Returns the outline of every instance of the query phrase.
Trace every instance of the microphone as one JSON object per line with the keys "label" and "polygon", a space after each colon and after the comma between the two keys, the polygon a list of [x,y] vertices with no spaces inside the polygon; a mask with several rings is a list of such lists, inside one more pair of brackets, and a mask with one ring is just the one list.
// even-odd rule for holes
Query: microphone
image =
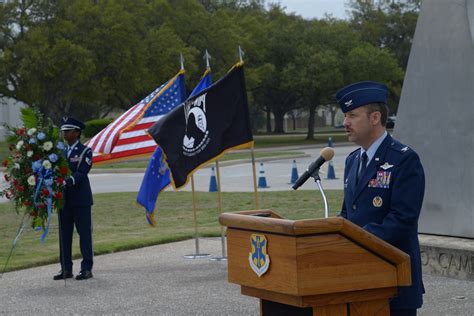
{"label": "microphone", "polygon": [[328,161],[332,159],[334,155],[334,150],[330,147],[326,147],[321,150],[320,155],[321,156],[317,158],[317,160],[312,163],[311,164],[305,172],[300,176],[292,187],[295,191],[296,190],[308,180],[314,173],[316,171],[324,164],[324,162]]}

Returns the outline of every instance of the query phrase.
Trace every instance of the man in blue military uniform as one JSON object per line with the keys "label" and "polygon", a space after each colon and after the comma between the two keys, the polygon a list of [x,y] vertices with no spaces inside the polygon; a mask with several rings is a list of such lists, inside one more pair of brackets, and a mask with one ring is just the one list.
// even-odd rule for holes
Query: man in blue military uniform
{"label": "man in blue military uniform", "polygon": [[63,153],[67,158],[68,164],[71,174],[65,181],[65,204],[63,209],[59,211],[60,229],[60,253],[61,271],[52,279],[57,280],[73,277],[72,268],[72,249],[73,230],[75,225],[80,238],[80,250],[83,258],[80,273],[76,276],[76,280],[85,280],[93,277],[92,273],[93,261],[92,232],[92,220],[91,207],[93,203],[91,189],[88,174],[92,166],[92,153],[91,149],[80,143],[81,132],[86,126],[80,121],[71,117],[62,119],[61,131],[65,140],[68,145]]}
{"label": "man in blue military uniform", "polygon": [[350,141],[360,146],[347,157],[345,165],[344,182],[344,201],[340,215],[410,255],[411,260],[412,286],[398,288],[398,294],[390,303],[391,315],[416,315],[416,310],[422,306],[424,289],[422,279],[420,252],[418,237],[418,220],[423,200],[425,183],[423,167],[416,152],[391,137],[387,132],[385,127],[387,120],[388,110],[386,104],[389,89],[384,85],[376,82],[364,81],[344,87],[336,93],[336,99],[345,115],[344,126]]}

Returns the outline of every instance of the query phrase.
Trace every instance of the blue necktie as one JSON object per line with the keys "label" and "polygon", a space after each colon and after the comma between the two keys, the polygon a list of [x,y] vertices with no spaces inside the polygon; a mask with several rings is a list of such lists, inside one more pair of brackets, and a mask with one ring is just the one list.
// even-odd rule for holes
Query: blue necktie
{"label": "blue necktie", "polygon": [[367,163],[368,157],[365,151],[361,156],[360,163],[360,168],[358,174],[356,183],[358,183],[360,179],[361,179],[364,174],[367,167]]}

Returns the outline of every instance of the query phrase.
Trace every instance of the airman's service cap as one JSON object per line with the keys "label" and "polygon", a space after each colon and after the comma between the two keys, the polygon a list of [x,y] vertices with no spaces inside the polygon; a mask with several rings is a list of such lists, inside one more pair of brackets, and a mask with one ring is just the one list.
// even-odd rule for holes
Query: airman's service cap
{"label": "airman's service cap", "polygon": [[337,91],[336,95],[336,99],[344,113],[348,112],[358,107],[373,103],[387,103],[388,90],[387,86],[381,83],[370,81],[363,81],[361,82],[355,83],[347,86]]}
{"label": "airman's service cap", "polygon": [[63,117],[61,121],[61,131],[76,129],[78,130],[82,130],[85,128],[85,124],[79,120],[71,117]]}

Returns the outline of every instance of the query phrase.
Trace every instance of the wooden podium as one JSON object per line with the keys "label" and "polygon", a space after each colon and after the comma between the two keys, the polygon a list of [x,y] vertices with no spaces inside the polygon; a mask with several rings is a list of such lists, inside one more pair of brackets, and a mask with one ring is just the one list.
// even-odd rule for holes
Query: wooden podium
{"label": "wooden podium", "polygon": [[[261,315],[382,315],[389,315],[389,299],[397,294],[397,286],[411,285],[410,256],[341,217],[305,220],[286,220],[270,210],[258,210],[222,214],[219,218],[221,225],[227,226],[228,266],[228,280],[232,283],[240,284],[242,294],[260,298],[260,310]],[[251,237],[255,243],[256,234],[265,241],[269,264],[267,271],[259,277],[251,266],[252,250]]]}

